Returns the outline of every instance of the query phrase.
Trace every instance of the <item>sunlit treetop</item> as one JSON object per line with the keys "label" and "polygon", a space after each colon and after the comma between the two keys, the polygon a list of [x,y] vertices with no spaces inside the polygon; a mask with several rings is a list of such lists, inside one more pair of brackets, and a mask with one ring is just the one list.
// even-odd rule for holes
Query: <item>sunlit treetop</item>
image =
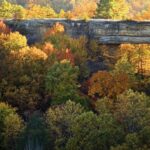
{"label": "sunlit treetop", "polygon": [[127,2],[125,1],[127,0],[102,0],[98,3],[97,16],[98,18],[113,19],[126,19],[128,18],[129,10],[129,6]]}

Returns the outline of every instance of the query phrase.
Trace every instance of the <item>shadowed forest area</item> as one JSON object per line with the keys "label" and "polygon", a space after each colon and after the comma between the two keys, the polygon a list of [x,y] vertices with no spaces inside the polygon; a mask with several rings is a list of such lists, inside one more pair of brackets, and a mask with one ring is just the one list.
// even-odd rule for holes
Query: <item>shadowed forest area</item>
{"label": "shadowed forest area", "polygon": [[[100,44],[94,40],[87,41],[86,37],[73,38],[66,34],[64,27],[61,23],[57,23],[46,31],[42,41],[31,45],[27,45],[27,38],[18,32],[12,30],[4,23],[3,19],[28,19],[51,18],[86,19],[96,18],[105,19],[132,20],[150,20],[150,1],[136,0],[72,0],[14,0],[6,1],[0,0],[0,102],[0,150],[150,150],[150,44],[132,44],[108,45]],[[95,63],[104,66],[91,71],[89,65]]]}

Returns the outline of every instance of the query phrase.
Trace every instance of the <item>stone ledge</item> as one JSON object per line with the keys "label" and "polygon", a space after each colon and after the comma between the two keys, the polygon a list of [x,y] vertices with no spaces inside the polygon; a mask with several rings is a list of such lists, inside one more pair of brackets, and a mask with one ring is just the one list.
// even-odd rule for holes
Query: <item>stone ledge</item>
{"label": "stone ledge", "polygon": [[89,40],[93,39],[98,41],[101,44],[120,44],[124,43],[141,44],[150,44],[150,21],[132,21],[114,20],[96,19],[92,19],[87,21],[81,20],[71,20],[54,18],[52,19],[45,19],[13,20],[9,19],[4,21],[11,29],[13,31],[18,31],[22,34],[26,36],[28,40],[28,43],[31,44],[42,41],[44,35],[48,28],[52,27],[56,22],[58,22],[64,25],[66,34],[70,35],[72,37],[86,36]]}

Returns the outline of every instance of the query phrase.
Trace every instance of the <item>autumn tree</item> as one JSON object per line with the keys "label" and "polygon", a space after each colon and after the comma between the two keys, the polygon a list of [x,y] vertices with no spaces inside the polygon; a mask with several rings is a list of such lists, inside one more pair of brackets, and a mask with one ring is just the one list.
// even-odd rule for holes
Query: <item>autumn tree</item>
{"label": "autumn tree", "polygon": [[20,5],[12,4],[11,3],[6,1],[7,0],[4,0],[0,6],[0,18],[23,18],[24,13],[23,15],[24,8]]}
{"label": "autumn tree", "polygon": [[138,20],[149,20],[150,18],[150,13],[149,15],[150,11],[150,5],[149,7],[141,12],[136,14],[133,19]]}
{"label": "autumn tree", "polygon": [[131,90],[128,91],[118,96],[116,106],[117,109],[114,111],[114,115],[121,123],[125,130],[126,134],[125,141],[120,145],[118,145],[111,150],[133,149],[137,149],[148,150],[150,146],[149,143],[149,134],[150,136],[149,120],[150,120],[149,115],[150,114],[149,107],[150,107],[149,102],[150,98],[145,95],[144,93],[134,92]]}
{"label": "autumn tree", "polygon": [[52,18],[56,17],[56,14],[54,10],[49,6],[42,6],[34,4],[29,4],[26,10],[26,16],[24,17],[29,18]]}
{"label": "autumn tree", "polygon": [[121,141],[122,135],[122,131],[120,127],[114,119],[110,114],[105,114],[98,116],[92,112],[85,112],[75,118],[73,124],[71,125],[71,129],[72,135],[69,139],[66,146],[66,150],[71,150],[69,149],[76,150],[81,150],[79,149],[86,150],[96,150],[98,149],[109,150],[111,146],[115,145],[117,141],[118,143]]}
{"label": "autumn tree", "polygon": [[53,55],[50,55],[49,60],[52,61],[52,60],[59,61],[59,62],[64,59],[65,59],[71,62],[70,63],[79,67],[81,71],[79,76],[82,78],[84,78],[88,76],[88,70],[86,66],[86,61],[88,57],[87,48],[87,40],[85,37],[73,38],[69,36],[64,33],[65,29],[63,25],[59,23],[57,23],[45,33],[45,42],[50,44],[48,45],[50,46],[46,51],[49,49],[49,51],[53,51]]}
{"label": "autumn tree", "polygon": [[9,105],[4,103],[0,103],[0,149],[5,150],[10,150],[8,149],[16,150],[17,146],[17,139],[19,138],[21,131],[22,133],[23,127],[23,122],[20,116],[16,113],[16,109],[13,108]]}
{"label": "autumn tree", "polygon": [[54,35],[64,33],[65,30],[63,25],[57,22],[58,23],[54,24],[51,28],[47,30],[44,36],[45,39],[49,38]]}
{"label": "autumn tree", "polygon": [[83,113],[84,111],[83,107],[79,104],[74,103],[76,102],[71,101],[67,101],[65,104],[49,108],[46,114],[46,120],[48,127],[49,133],[51,133],[53,138],[54,144],[54,149],[61,150],[65,150],[65,147],[67,142],[70,137],[71,133],[72,135],[70,128],[75,118]]}
{"label": "autumn tree", "polygon": [[1,34],[0,37],[0,42],[2,49],[3,47],[5,51],[10,51],[8,52],[15,51],[16,51],[22,48],[27,46],[27,41],[26,37],[22,35],[18,32],[12,32],[9,34]]}
{"label": "autumn tree", "polygon": [[146,19],[144,20],[150,20],[148,19],[149,17],[149,12],[148,14],[149,10],[150,2],[149,0],[148,1],[144,1],[144,2],[143,4],[143,0],[127,0],[130,6],[130,15],[132,19],[137,20],[142,20]]}
{"label": "autumn tree", "polygon": [[136,75],[135,77],[136,70],[133,64],[130,62],[129,61],[127,58],[126,54],[125,56],[124,56],[120,59],[118,60],[114,67],[113,73],[116,73],[114,74],[119,73],[124,73],[128,75],[129,79],[131,84],[134,83],[135,79],[136,81]]}
{"label": "autumn tree", "polygon": [[85,37],[81,37],[77,39],[75,38],[73,38],[69,36],[64,33],[65,29],[63,25],[59,23],[57,23],[45,33],[45,40],[46,42],[50,42],[54,47],[55,49],[58,53],[62,51],[64,51],[64,53],[67,49],[71,51],[71,52],[74,56],[75,62],[75,64],[79,66],[79,64],[82,64],[85,60],[86,58],[87,60],[87,54],[86,47],[87,39]]}
{"label": "autumn tree", "polygon": [[98,3],[97,16],[97,17],[101,18],[110,19],[124,19],[128,18],[129,8],[129,6],[127,2],[125,1],[127,0],[102,0]]}
{"label": "autumn tree", "polygon": [[149,63],[150,51],[150,46],[148,45],[138,45],[134,48],[136,48],[136,51],[134,52],[132,60],[133,64],[135,64],[137,71],[139,74],[144,74],[148,71],[149,72],[150,67],[149,69],[150,61]]}
{"label": "autumn tree", "polygon": [[10,59],[11,61],[10,53],[14,51],[18,51],[19,49],[24,47],[27,46],[27,41],[26,37],[21,35],[21,34],[18,33],[20,32],[12,32],[8,34],[3,33],[1,34],[0,35],[0,58],[1,58],[0,62],[1,62],[0,69],[1,73],[0,76],[2,77],[6,77],[8,74],[8,65],[10,65],[11,64]]}
{"label": "autumn tree", "polygon": [[46,87],[48,91],[52,98],[52,103],[55,104],[59,104],[63,103],[68,100],[74,98],[76,101],[78,96],[78,86],[79,86],[77,81],[79,68],[75,66],[72,66],[68,61],[64,60],[62,62],[58,63],[56,62],[48,71],[46,78]]}
{"label": "autumn tree", "polygon": [[108,98],[106,97],[102,99],[97,100],[95,107],[96,112],[101,115],[107,113],[111,113],[115,119],[116,120],[117,120],[124,130],[124,142],[121,143],[112,148],[112,150],[137,149],[145,149],[147,150],[149,147],[149,143],[148,145],[149,138],[146,137],[150,134],[149,121],[149,112],[150,114],[149,107],[150,107],[149,102],[150,98],[146,95],[144,93],[136,92],[132,91],[134,90],[128,90],[121,94],[117,96],[117,97],[114,103]]}
{"label": "autumn tree", "polygon": [[[123,68],[127,71],[124,71],[131,77],[132,75],[132,80],[134,76],[134,80],[135,82],[134,86],[134,90],[146,92],[146,94],[149,94],[149,85],[150,65],[150,59],[149,61],[150,53],[150,48],[148,44],[122,44],[118,50],[120,57],[120,61],[119,59],[117,63],[115,66],[115,70],[120,68],[120,70],[123,70]],[[125,67],[125,66],[121,63],[126,60],[126,70]],[[128,69],[127,67],[128,65]]]}
{"label": "autumn tree", "polygon": [[[127,134],[128,133],[139,132],[140,130],[149,124],[149,102],[149,97],[143,93],[137,92],[132,91],[134,90],[129,90],[117,96],[115,101],[113,104],[109,98],[107,98],[99,99],[96,103],[96,111],[101,114],[106,111],[107,112],[111,112],[116,119],[117,120],[121,123],[123,127]],[[139,114],[138,115],[138,116],[135,115]]]}
{"label": "autumn tree", "polygon": [[3,34],[1,33],[6,34],[10,33],[10,31],[9,27],[7,27],[3,21],[0,21],[0,34]]}
{"label": "autumn tree", "polygon": [[[116,117],[121,121],[122,121],[124,127],[126,131],[131,132],[136,132],[140,130],[145,126],[147,126],[149,123],[149,103],[149,97],[148,97],[143,93],[134,92],[131,90],[128,91],[118,96],[116,102],[116,111],[114,112]],[[138,116],[135,115],[138,114]]]}
{"label": "autumn tree", "polygon": [[147,44],[135,44],[137,45],[131,44],[123,44],[122,46],[121,44],[120,51],[121,51],[120,54],[123,58],[125,56],[127,58],[128,62],[132,64],[135,69],[136,73],[143,75],[145,74],[149,74],[150,67],[149,69],[150,64],[149,60],[150,54],[150,46]]}
{"label": "autumn tree", "polygon": [[112,74],[108,72],[104,71],[99,71],[96,73],[94,73],[90,79],[90,84],[88,94],[94,98],[100,97],[104,97],[106,96],[112,98],[116,97],[118,94],[122,93],[129,88],[129,80],[127,75],[123,73],[116,74]]}
{"label": "autumn tree", "polygon": [[86,39],[83,37],[78,38],[80,39],[75,39],[70,37],[66,35],[59,34],[55,34],[57,35],[54,35],[48,38],[47,41],[50,41],[54,46],[57,51],[61,53],[61,51],[64,51],[65,52],[68,48],[74,56],[74,58],[75,64],[79,66],[80,64],[84,63],[87,57],[86,44]]}
{"label": "autumn tree", "polygon": [[[1,97],[10,104],[14,106],[17,106],[20,112],[24,113],[25,109],[27,111],[35,110],[36,107],[41,104],[44,100],[43,95],[42,97],[42,92],[44,92],[44,81],[44,76],[43,72],[45,71],[44,63],[47,56],[43,51],[34,47],[28,48],[30,47],[26,47],[21,49],[20,50],[11,52],[7,57],[4,62],[5,66],[7,66],[7,69],[3,70],[2,73],[3,80],[1,81],[1,85],[0,89],[1,93]],[[39,89],[43,89],[43,90],[41,90]]]}
{"label": "autumn tree", "polygon": [[80,0],[82,1],[78,1],[75,5],[73,9],[71,10],[69,16],[70,14],[70,18],[74,18],[87,19],[91,18],[95,16],[95,14],[97,7],[97,0]]}

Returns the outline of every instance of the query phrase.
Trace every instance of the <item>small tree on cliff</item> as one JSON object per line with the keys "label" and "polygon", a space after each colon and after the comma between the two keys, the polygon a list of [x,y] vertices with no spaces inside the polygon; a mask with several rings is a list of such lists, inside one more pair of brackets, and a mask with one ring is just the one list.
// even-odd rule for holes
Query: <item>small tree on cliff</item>
{"label": "small tree on cliff", "polygon": [[125,1],[127,0],[100,0],[100,2],[98,4],[97,13],[97,17],[108,19],[127,19],[128,17],[129,10],[129,6],[127,2]]}

